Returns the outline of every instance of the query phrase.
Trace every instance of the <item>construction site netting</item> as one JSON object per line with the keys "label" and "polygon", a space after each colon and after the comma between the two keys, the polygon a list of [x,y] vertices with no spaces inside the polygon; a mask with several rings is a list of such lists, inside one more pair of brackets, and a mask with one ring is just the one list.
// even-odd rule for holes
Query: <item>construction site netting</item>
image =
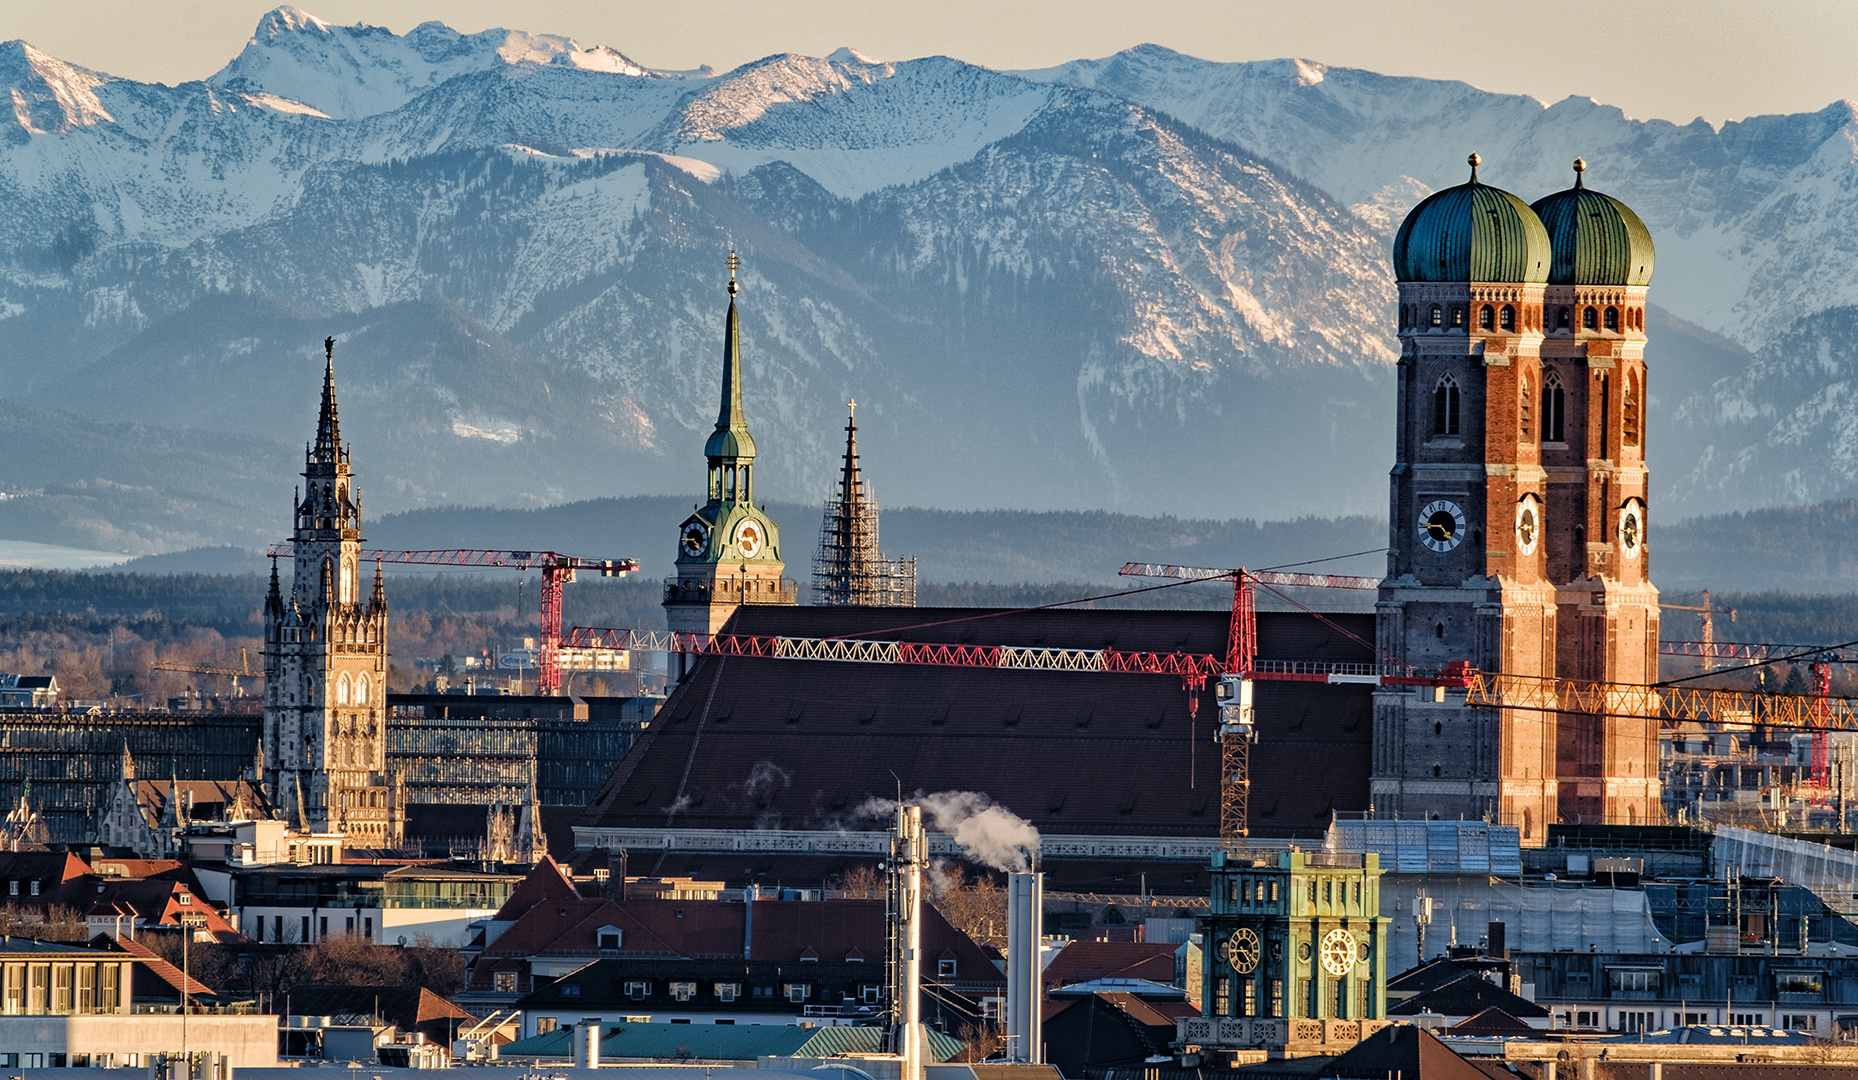
{"label": "construction site netting", "polygon": [[1858,910],[1858,853],[1817,843],[1730,826],[1717,826],[1712,843],[1712,861],[1719,873],[1731,870],[1745,877],[1779,878],[1789,884],[1807,888],[1836,913]]}
{"label": "construction site netting", "polygon": [[1390,971],[1420,961],[1418,914],[1421,894],[1432,899],[1431,923],[1425,929],[1425,958],[1443,955],[1451,945],[1476,946],[1486,943],[1490,922],[1504,922],[1507,948],[1536,952],[1660,953],[1673,951],[1673,944],[1658,931],[1647,895],[1643,891],[1547,882],[1523,884],[1519,829],[1466,821],[1338,820],[1332,822],[1323,846],[1330,852],[1375,853],[1384,872],[1381,882],[1381,914],[1389,918]]}

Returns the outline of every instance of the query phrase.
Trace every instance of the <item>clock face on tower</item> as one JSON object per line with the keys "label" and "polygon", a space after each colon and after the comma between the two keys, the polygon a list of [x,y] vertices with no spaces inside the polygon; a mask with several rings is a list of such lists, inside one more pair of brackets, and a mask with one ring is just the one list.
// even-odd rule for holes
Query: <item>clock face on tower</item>
{"label": "clock face on tower", "polygon": [[1621,514],[1619,528],[1619,537],[1624,557],[1628,559],[1635,559],[1643,543],[1644,524],[1639,508],[1635,505],[1629,505]]}
{"label": "clock face on tower", "polygon": [[1422,507],[1418,516],[1417,528],[1420,540],[1427,547],[1436,552],[1450,552],[1463,542],[1466,530],[1466,518],[1462,509],[1456,504],[1447,500],[1435,500]]}
{"label": "clock face on tower", "polygon": [[764,541],[761,528],[756,522],[750,520],[742,523],[737,530],[735,544],[738,552],[743,559],[754,559],[761,551]]}
{"label": "clock face on tower", "polygon": [[1516,533],[1519,553],[1523,555],[1532,555],[1536,549],[1541,530],[1541,512],[1536,502],[1532,499],[1524,499],[1518,509],[1516,523]]}
{"label": "clock face on tower", "polygon": [[680,537],[680,545],[683,551],[692,557],[701,555],[707,546],[708,538],[708,529],[702,521],[690,521],[684,528]]}

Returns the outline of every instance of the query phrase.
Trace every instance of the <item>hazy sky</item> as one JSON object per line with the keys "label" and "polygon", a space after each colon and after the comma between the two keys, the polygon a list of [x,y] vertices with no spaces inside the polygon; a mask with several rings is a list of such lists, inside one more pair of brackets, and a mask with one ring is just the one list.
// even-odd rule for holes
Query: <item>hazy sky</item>
{"label": "hazy sky", "polygon": [[[1530,94],[1549,102],[1580,94],[1620,107],[1630,115],[1686,122],[1699,115],[1714,122],[1766,113],[1810,111],[1858,94],[1858,3],[1851,0],[1546,0],[1534,4],[1428,0],[1397,4],[1352,0],[1277,2],[1196,0],[935,0],[930,4],[840,0],[527,0],[306,0],[303,7],[329,22],[382,24],[399,33],[432,18],[469,33],[496,25],[573,36],[585,44],[608,44],[649,67],[686,68],[708,63],[721,70],[779,51],[822,55],[843,44],[892,61],[942,53],[995,68],[1041,67],[1152,42],[1212,60],[1242,60],[1294,56],[1395,74],[1466,80],[1489,90]],[[0,10],[0,40],[21,38],[62,59],[121,76],[170,83],[206,77],[237,53],[270,3],[263,0],[9,0]]]}

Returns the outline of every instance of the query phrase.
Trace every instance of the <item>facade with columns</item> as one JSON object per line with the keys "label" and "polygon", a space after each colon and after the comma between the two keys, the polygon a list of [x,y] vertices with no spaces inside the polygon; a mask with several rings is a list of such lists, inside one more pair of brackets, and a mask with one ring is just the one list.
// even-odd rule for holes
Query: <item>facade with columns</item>
{"label": "facade with columns", "polygon": [[[1574,186],[1533,203],[1478,181],[1475,154],[1470,183],[1433,194],[1409,214],[1395,238],[1394,259],[1399,290],[1398,441],[1390,481],[1391,538],[1388,569],[1377,602],[1378,649],[1422,671],[1464,660],[1485,673],[1643,684],[1657,678],[1658,595],[1649,578],[1643,418],[1646,389],[1644,313],[1654,254],[1648,229],[1624,203],[1585,187],[1581,161]],[[1540,692],[1540,708],[1466,709],[1461,692],[1389,687],[1376,693],[1372,796],[1376,814],[1493,820],[1519,827],[1524,844],[1541,844],[1551,822],[1641,824],[1662,821],[1655,720],[1558,712],[1550,683],[1528,683]]]}
{"label": "facade with columns", "polygon": [[[741,344],[736,301],[738,259],[732,251],[722,363],[721,405],[717,423],[704,448],[707,465],[707,501],[680,525],[675,577],[666,580],[664,606],[670,631],[705,635],[716,634],[742,604],[795,605],[798,593],[794,581],[784,578],[778,527],[755,500],[754,472],[757,447],[747,425],[743,404]],[[682,652],[671,654],[670,682],[679,683],[697,657]]]}
{"label": "facade with columns", "polygon": [[376,564],[368,594],[361,593],[361,506],[352,484],[349,450],[340,440],[333,370],[333,339],[327,339],[325,376],[316,439],[306,450],[305,487],[295,505],[291,580],[288,592],[282,591],[275,563],[265,609],[264,783],[292,828],[313,832],[341,832],[353,847],[398,848],[403,841],[406,799],[401,779],[385,769],[385,725],[388,611],[380,566]]}

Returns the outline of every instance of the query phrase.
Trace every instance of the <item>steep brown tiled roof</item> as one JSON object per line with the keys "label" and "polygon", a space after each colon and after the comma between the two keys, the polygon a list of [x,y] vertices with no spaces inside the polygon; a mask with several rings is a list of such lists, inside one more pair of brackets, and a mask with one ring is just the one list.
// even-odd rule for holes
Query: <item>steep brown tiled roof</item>
{"label": "steep brown tiled roof", "polygon": [[1407,1025],[1393,1025],[1378,1031],[1332,1061],[1322,1069],[1322,1075],[1350,1080],[1380,1080],[1396,1074],[1411,1080],[1490,1080],[1486,1075],[1427,1031]]}
{"label": "steep brown tiled roof", "polygon": [[185,977],[182,970],[153,951],[135,940],[124,937],[116,941],[124,950],[141,959],[145,967],[154,975],[170,986],[177,995],[183,993],[183,982],[185,982],[185,993],[198,996],[216,996],[217,992],[188,973]]}
{"label": "steep brown tiled roof", "polygon": [[1136,978],[1167,984],[1174,981],[1176,944],[1135,942],[1071,941],[1044,968],[1044,981],[1049,988],[1104,978]]}
{"label": "steep brown tiled roof", "polygon": [[[904,791],[982,791],[1049,834],[1216,835],[1219,807],[1212,687],[1200,690],[1198,715],[1190,721],[1186,693],[1177,677],[708,657],[676,692],[579,821],[581,827],[722,829],[835,827],[856,822],[856,809],[868,796],[894,796],[899,778]],[[1225,653],[1229,617],[1226,611],[1036,611],[1005,614],[975,609],[750,607],[740,608],[727,628],[734,633],[1171,652]],[[1372,704],[1370,686],[1262,681],[1255,692],[1261,739],[1252,752],[1252,830],[1259,836],[1314,836],[1326,829],[1332,812],[1367,809]],[[1373,640],[1372,615],[1259,614],[1261,657],[1367,662],[1371,651],[1336,628]]]}

